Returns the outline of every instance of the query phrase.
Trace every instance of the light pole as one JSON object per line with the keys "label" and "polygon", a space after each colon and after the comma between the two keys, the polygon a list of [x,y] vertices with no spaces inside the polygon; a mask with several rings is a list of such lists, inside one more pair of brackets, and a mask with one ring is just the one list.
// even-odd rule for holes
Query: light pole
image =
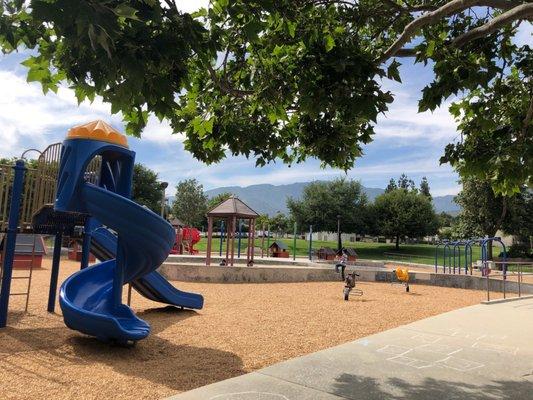
{"label": "light pole", "polygon": [[337,217],[337,242],[338,251],[340,252],[342,248],[341,234],[340,229],[340,221],[341,215],[338,214]]}
{"label": "light pole", "polygon": [[165,190],[168,186],[168,182],[160,182],[160,189],[162,190],[161,209],[161,217],[164,218],[165,209],[166,199],[165,194]]}

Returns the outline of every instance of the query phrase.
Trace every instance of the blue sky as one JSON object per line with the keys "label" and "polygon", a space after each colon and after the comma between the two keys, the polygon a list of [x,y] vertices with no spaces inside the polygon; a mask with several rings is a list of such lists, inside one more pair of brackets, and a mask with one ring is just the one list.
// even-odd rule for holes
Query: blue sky
{"label": "blue sky", "polygon": [[[349,178],[359,179],[367,187],[385,187],[390,178],[405,173],[418,183],[423,176],[427,176],[434,195],[456,194],[460,188],[457,182],[458,176],[449,165],[439,165],[439,159],[446,144],[459,138],[455,122],[446,110],[452,99],[433,113],[417,114],[417,102],[420,96],[420,90],[432,79],[431,69],[420,65],[413,65],[409,60],[401,60],[404,64],[401,68],[403,84],[385,81],[383,85],[394,93],[395,100],[386,116],[379,117],[373,142],[364,147],[364,155],[347,174]],[[97,119],[104,119],[120,130],[123,126],[119,115],[111,115],[109,106],[97,98],[92,104],[85,102],[78,106],[72,90],[62,87],[57,94],[43,95],[39,85],[26,83],[25,78],[26,69],[19,63],[26,58],[26,54],[0,55],[0,157],[19,156],[25,148],[43,149],[48,144],[61,141],[70,127]],[[261,183],[279,184],[324,179],[331,179],[345,175],[342,171],[329,168],[323,170],[316,159],[288,167],[279,162],[260,168],[255,168],[255,160],[242,157],[230,157],[219,164],[208,166],[197,161],[183,149],[183,135],[172,134],[168,125],[151,118],[142,139],[129,138],[130,148],[137,153],[136,160],[157,171],[161,179],[169,182],[168,195],[174,195],[174,187],[180,179],[196,178],[208,189],[223,186],[237,185],[244,186]],[[524,24],[517,40],[522,43],[531,42],[532,24]],[[182,1],[179,6],[186,11],[192,11],[204,1]]]}

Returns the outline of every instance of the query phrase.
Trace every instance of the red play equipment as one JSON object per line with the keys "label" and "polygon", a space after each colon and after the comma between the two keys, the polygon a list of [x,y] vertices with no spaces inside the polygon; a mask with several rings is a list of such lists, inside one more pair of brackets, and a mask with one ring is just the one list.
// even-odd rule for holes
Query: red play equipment
{"label": "red play equipment", "polygon": [[198,250],[194,249],[194,245],[199,242],[201,237],[198,229],[191,227],[185,227],[181,228],[179,226],[176,230],[176,240],[170,254],[192,254],[190,255],[198,254]]}

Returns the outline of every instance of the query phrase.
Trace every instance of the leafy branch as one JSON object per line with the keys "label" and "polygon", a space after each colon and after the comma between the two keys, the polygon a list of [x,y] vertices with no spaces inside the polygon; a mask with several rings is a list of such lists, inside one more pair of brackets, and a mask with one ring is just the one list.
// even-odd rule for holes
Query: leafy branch
{"label": "leafy branch", "polygon": [[[411,41],[423,27],[439,22],[443,18],[448,17],[461,12],[469,8],[477,6],[483,6],[506,10],[510,10],[517,7],[521,13],[527,15],[529,8],[524,11],[521,2],[502,0],[453,0],[432,11],[423,14],[406,25],[403,31],[400,35],[385,51],[379,58],[379,62],[384,62],[398,53],[403,47],[403,46]],[[509,19],[507,22],[513,21],[515,19]]]}

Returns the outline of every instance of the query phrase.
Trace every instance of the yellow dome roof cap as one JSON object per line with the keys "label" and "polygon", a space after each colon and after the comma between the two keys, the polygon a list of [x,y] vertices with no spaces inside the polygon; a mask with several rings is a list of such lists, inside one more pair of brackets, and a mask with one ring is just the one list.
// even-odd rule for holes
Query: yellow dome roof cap
{"label": "yellow dome roof cap", "polygon": [[97,140],[115,144],[128,148],[127,137],[102,120],[98,120],[73,127],[68,131],[67,139],[86,139]]}

